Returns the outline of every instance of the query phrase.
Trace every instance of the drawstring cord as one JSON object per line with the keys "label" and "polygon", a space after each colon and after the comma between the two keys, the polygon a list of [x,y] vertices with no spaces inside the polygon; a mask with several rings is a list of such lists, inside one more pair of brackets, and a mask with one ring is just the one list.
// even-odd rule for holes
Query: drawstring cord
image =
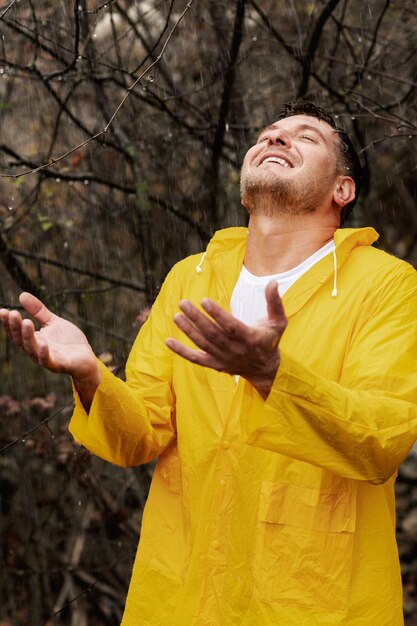
{"label": "drawstring cord", "polygon": [[333,297],[337,297],[338,293],[337,288],[337,264],[336,249],[333,249],[334,270],[334,281],[333,290],[331,296]]}
{"label": "drawstring cord", "polygon": [[205,251],[201,259],[201,260],[197,266],[196,267],[196,272],[198,273],[202,273],[202,267],[201,267],[203,262],[206,255],[206,253]]}

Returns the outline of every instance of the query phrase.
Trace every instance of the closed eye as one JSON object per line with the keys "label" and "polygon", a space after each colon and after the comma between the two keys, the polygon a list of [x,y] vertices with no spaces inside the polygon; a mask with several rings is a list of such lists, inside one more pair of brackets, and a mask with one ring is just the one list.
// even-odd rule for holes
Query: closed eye
{"label": "closed eye", "polygon": [[303,139],[307,140],[314,143],[317,143],[317,140],[313,137],[309,135],[300,135],[300,138]]}

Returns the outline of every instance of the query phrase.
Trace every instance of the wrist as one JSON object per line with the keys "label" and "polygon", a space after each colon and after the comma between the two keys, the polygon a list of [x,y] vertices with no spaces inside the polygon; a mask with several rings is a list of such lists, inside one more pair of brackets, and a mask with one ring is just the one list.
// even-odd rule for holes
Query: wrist
{"label": "wrist", "polygon": [[99,385],[101,381],[101,368],[100,364],[96,358],[89,368],[85,371],[78,374],[72,375],[73,382],[78,389],[89,389],[93,388],[96,389]]}
{"label": "wrist", "polygon": [[247,377],[247,379],[258,392],[264,400],[266,400],[271,390],[274,381],[278,371],[280,360],[280,355],[278,350],[269,361],[267,365],[262,372],[255,376]]}
{"label": "wrist", "polygon": [[86,412],[89,413],[97,389],[101,381],[101,366],[97,359],[95,361],[95,366],[88,373],[78,376],[72,376],[73,385]]}

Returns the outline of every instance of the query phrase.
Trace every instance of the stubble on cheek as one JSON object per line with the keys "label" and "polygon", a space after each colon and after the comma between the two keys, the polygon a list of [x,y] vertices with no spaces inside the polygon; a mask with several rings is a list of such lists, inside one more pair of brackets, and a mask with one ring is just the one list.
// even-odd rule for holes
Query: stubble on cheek
{"label": "stubble on cheek", "polygon": [[267,171],[259,172],[250,169],[245,171],[242,167],[241,180],[241,194],[242,204],[250,214],[272,216],[279,214],[301,215],[315,212],[322,203],[327,189],[331,189],[334,182],[334,174],[329,172],[326,176],[305,177],[298,179],[293,177],[289,179],[279,175],[274,175]]}

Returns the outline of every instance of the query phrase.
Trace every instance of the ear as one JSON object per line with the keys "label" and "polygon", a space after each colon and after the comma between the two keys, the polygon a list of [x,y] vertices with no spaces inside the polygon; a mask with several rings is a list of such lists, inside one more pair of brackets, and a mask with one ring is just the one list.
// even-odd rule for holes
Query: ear
{"label": "ear", "polygon": [[336,185],[333,195],[333,200],[341,209],[348,204],[354,199],[355,195],[355,188],[356,188],[354,180],[348,176],[339,176]]}

